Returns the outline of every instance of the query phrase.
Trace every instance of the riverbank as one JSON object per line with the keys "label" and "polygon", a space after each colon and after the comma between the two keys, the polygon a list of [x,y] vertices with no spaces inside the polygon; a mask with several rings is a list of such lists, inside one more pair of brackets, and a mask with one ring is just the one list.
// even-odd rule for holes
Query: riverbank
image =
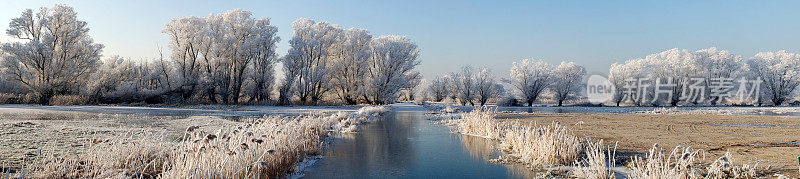
{"label": "riverbank", "polygon": [[278,176],[287,175],[302,169],[295,169],[296,163],[305,162],[303,156],[310,156],[319,154],[327,134],[358,131],[358,125],[372,121],[391,107],[367,107],[351,109],[287,108],[258,107],[196,111],[174,108],[161,109],[157,108],[87,106],[58,107],[53,109],[26,106],[20,107],[4,106],[0,110],[0,127],[4,133],[0,138],[0,157],[5,172],[32,177],[82,177],[139,176],[183,177],[195,170],[195,176],[226,176],[233,177]]}
{"label": "riverbank", "polygon": [[535,126],[544,126],[556,123],[570,127],[572,133],[578,136],[611,142],[619,141],[618,152],[618,160],[629,160],[631,156],[640,155],[648,152],[657,143],[666,150],[679,146],[690,146],[703,151],[706,157],[698,157],[698,162],[704,164],[710,164],[727,152],[731,153],[739,164],[758,164],[762,167],[769,166],[768,171],[798,177],[797,157],[800,153],[800,144],[797,137],[800,132],[800,117],[778,116],[733,115],[659,114],[588,114],[584,113],[556,114],[539,113],[527,114],[506,114],[496,116],[497,121],[517,122],[524,125]]}

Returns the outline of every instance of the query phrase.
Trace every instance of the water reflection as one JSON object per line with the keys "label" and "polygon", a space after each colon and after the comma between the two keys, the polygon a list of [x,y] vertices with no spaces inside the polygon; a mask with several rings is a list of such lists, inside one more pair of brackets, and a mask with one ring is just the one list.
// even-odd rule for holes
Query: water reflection
{"label": "water reflection", "polygon": [[453,135],[460,139],[464,149],[467,150],[472,158],[479,159],[485,161],[498,158],[498,154],[496,146],[500,145],[498,141],[491,140],[479,137],[466,135]]}
{"label": "water reflection", "polygon": [[[409,163],[413,163],[415,150],[409,139],[413,137],[412,129],[415,122],[414,120],[381,120],[365,126],[362,126],[359,133],[351,134],[342,134],[336,135],[333,142],[324,153],[324,159],[316,164],[310,171],[307,177],[336,177],[349,178],[391,176],[401,176],[405,175],[409,168]],[[407,114],[388,114],[403,118],[408,117]]]}
{"label": "water reflection", "polygon": [[383,119],[363,126],[357,134],[338,136],[323,154],[323,158],[304,172],[306,178],[454,178],[528,178],[533,175],[526,169],[514,168],[489,162],[488,159],[496,158],[495,151],[492,141],[480,138],[450,133],[446,126],[432,124],[421,111],[413,112],[400,111],[390,113]]}
{"label": "water reflection", "polygon": [[[462,144],[464,149],[469,152],[470,156],[476,160],[487,161],[498,158],[501,154],[500,149],[499,151],[501,142],[496,140],[490,140],[485,138],[473,136],[465,135],[456,135],[460,140]],[[542,176],[541,171],[537,172],[523,165],[519,164],[506,164],[505,167],[507,171],[510,176],[514,176],[528,178],[536,178]]]}

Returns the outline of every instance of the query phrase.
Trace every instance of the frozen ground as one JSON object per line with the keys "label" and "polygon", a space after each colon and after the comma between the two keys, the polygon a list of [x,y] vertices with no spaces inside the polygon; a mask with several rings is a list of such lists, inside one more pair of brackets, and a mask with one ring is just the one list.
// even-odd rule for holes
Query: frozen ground
{"label": "frozen ground", "polygon": [[209,106],[175,107],[101,106],[49,106],[27,105],[0,105],[0,168],[18,168],[23,160],[33,160],[42,153],[79,154],[92,142],[96,143],[111,137],[123,136],[129,133],[163,133],[170,139],[178,139],[189,126],[197,126],[200,130],[211,131],[236,125],[238,121],[244,118],[257,117],[268,115],[326,114],[341,111],[355,111],[362,106],[311,106],[289,107],[263,106]]}
{"label": "frozen ground", "polygon": [[[600,113],[623,114],[635,113],[652,114],[712,114],[735,115],[770,115],[793,116],[800,116],[800,106],[757,107],[753,106],[696,106],[674,107],[595,107],[573,106],[561,106],[563,107],[551,106],[516,107],[504,106],[488,106],[504,112],[513,113]],[[427,105],[426,108],[436,111],[441,110],[448,106],[455,108],[461,111],[468,111],[472,109],[472,106],[456,106],[440,104]]]}
{"label": "frozen ground", "polygon": [[211,105],[183,107],[154,107],[132,106],[49,106],[27,105],[0,105],[0,114],[9,113],[50,113],[73,112],[101,113],[108,114],[128,114],[154,116],[196,116],[200,115],[207,116],[248,116],[279,115],[289,115],[310,114],[327,113],[341,111],[354,111],[362,106],[294,106],[290,107],[282,106],[233,106]]}

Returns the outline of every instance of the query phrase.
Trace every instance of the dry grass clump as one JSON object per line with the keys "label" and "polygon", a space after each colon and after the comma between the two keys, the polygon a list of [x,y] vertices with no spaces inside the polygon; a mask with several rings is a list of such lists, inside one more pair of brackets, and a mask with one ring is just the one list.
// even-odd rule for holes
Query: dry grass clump
{"label": "dry grass clump", "polygon": [[486,107],[480,107],[474,109],[470,112],[462,114],[462,118],[451,120],[443,123],[456,127],[458,132],[469,135],[479,136],[492,139],[501,140],[503,149],[508,154],[495,161],[500,162],[518,162],[538,167],[542,167],[558,165],[568,165],[574,163],[578,158],[583,150],[582,141],[577,137],[571,134],[567,128],[556,123],[546,126],[531,127],[510,122],[499,122],[493,118],[496,116],[496,110]]}
{"label": "dry grass clump", "polygon": [[758,164],[752,165],[744,164],[740,166],[735,166],[732,156],[729,152],[726,152],[725,155],[719,158],[713,163],[708,167],[706,178],[714,179],[731,178],[754,178],[758,176],[757,170]]}
{"label": "dry grass clump", "polygon": [[710,179],[733,178],[754,178],[759,176],[757,169],[757,164],[754,166],[747,165],[735,166],[731,154],[726,152],[726,154],[718,159],[709,166],[705,168],[695,163],[695,159],[701,150],[694,150],[690,147],[676,147],[672,152],[667,155],[655,144],[648,154],[646,159],[635,157],[629,167],[633,170],[631,178],[659,179],[674,178],[705,178]]}
{"label": "dry grass clump", "polygon": [[288,176],[298,171],[297,164],[304,161],[310,156],[318,155],[323,147],[325,139],[331,132],[348,132],[353,126],[373,120],[381,114],[391,109],[387,107],[364,107],[351,114],[339,113],[328,116],[300,116],[296,117],[270,116],[250,120],[233,129],[221,130],[211,133],[198,130],[198,127],[189,127],[183,141],[165,141],[163,137],[143,135],[116,138],[108,141],[94,140],[89,153],[75,156],[50,156],[28,168],[31,174],[21,173],[22,177],[45,178],[248,178],[276,178]]}
{"label": "dry grass clump", "polygon": [[213,133],[195,132],[185,141],[174,155],[174,165],[164,174],[164,178],[239,178],[278,177],[293,173],[295,164],[303,160],[310,155],[317,155],[322,147],[324,138],[329,134],[325,131],[332,128],[331,117],[320,117],[306,116],[294,118],[288,118],[276,116],[257,119],[245,125],[231,131]]}
{"label": "dry grass clump", "polygon": [[35,103],[36,101],[35,95],[29,93],[27,94],[22,94],[4,93],[0,93],[0,104],[26,104]]}
{"label": "dry grass clump", "polygon": [[695,159],[700,151],[698,150],[694,150],[690,147],[685,147],[677,146],[671,153],[667,154],[656,144],[649,152],[646,159],[639,157],[634,157],[629,167],[631,168],[632,172],[631,176],[634,178],[653,179],[670,178],[700,178],[700,172],[694,166]]}
{"label": "dry grass clump", "polygon": [[613,172],[611,167],[616,163],[615,156],[616,158],[616,150],[617,144],[614,145],[614,149],[608,148],[604,149],[603,140],[597,143],[588,142],[585,149],[585,155],[582,160],[578,162],[575,166],[575,170],[572,171],[572,175],[577,178],[598,179],[610,179],[615,178],[614,172]]}
{"label": "dry grass clump", "polygon": [[[531,125],[521,125],[516,122],[500,122],[495,119],[496,111],[489,108],[476,108],[470,112],[462,114],[462,118],[442,121],[441,123],[455,127],[457,132],[501,141],[502,150],[508,154],[492,161],[507,163],[521,163],[536,167],[544,167],[573,165],[572,176],[579,178],[615,178],[612,168],[615,164],[616,147],[604,149],[602,142],[594,143],[589,140],[579,138],[571,133],[568,127],[555,123],[543,126]],[[732,156],[728,153],[706,168],[695,163],[700,150],[695,150],[690,147],[677,147],[669,153],[665,152],[655,144],[646,157],[634,157],[628,166],[632,171],[630,178],[659,179],[688,178],[753,178],[761,175],[755,166],[746,165],[734,166]],[[680,112],[675,109],[663,109],[663,113]]]}
{"label": "dry grass clump", "polygon": [[496,115],[496,109],[485,107],[478,107],[469,112],[461,114],[461,119],[455,119],[450,121],[451,125],[455,125],[459,132],[463,134],[478,136],[493,139],[502,139],[508,130],[511,129],[511,125],[508,123],[501,123],[494,119]]}
{"label": "dry grass clump", "polygon": [[47,155],[41,162],[27,168],[33,178],[98,178],[121,177],[151,178],[156,176],[165,171],[172,161],[170,155],[174,150],[174,146],[170,142],[165,140],[164,135],[142,134],[135,134],[131,133],[102,142],[99,138],[89,142],[91,146],[87,153],[73,156],[63,156]]}
{"label": "dry grass clump", "polygon": [[89,103],[89,99],[87,97],[79,95],[54,95],[50,100],[48,104],[53,105],[84,105]]}
{"label": "dry grass clump", "polygon": [[528,126],[524,126],[514,127],[506,131],[505,136],[502,141],[502,145],[505,151],[509,153],[504,160],[510,160],[527,164],[538,167],[543,167],[559,165],[567,165],[572,164],[578,160],[580,155],[583,150],[583,141],[576,136],[571,134],[567,128],[558,124],[553,123],[552,125],[534,127]]}

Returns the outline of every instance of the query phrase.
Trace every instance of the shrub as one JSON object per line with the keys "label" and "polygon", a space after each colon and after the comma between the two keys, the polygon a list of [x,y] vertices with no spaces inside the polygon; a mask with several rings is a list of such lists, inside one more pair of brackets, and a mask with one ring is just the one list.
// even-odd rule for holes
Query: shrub
{"label": "shrub", "polygon": [[87,97],[79,95],[56,95],[51,98],[50,99],[48,104],[51,105],[82,105],[89,104],[89,100]]}
{"label": "shrub", "polygon": [[508,95],[504,96],[497,101],[497,105],[500,106],[517,106],[519,105],[519,101],[513,96],[511,95]]}
{"label": "shrub", "polygon": [[729,178],[753,178],[757,177],[757,169],[758,164],[753,166],[746,164],[739,166],[734,165],[734,162],[732,156],[729,152],[726,152],[725,155],[719,158],[713,163],[708,168],[706,178],[716,179]]}

